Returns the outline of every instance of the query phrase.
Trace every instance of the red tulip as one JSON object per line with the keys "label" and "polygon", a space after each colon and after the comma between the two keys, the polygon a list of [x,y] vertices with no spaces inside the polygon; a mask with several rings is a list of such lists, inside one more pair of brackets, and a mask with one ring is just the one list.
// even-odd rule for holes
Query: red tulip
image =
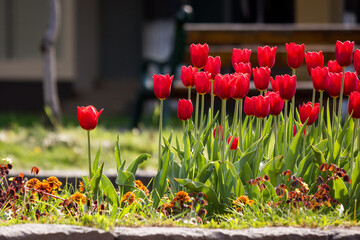
{"label": "red tulip", "polygon": [[317,91],[321,92],[326,90],[328,87],[329,76],[329,72],[327,67],[317,67],[311,69],[311,75],[314,89]]}
{"label": "red tulip", "polygon": [[200,94],[202,95],[206,94],[211,86],[211,80],[210,82],[211,74],[212,73],[202,72],[196,72],[195,74],[194,72],[195,87],[196,91]]}
{"label": "red tulip", "polygon": [[260,96],[253,97],[253,103],[254,115],[259,118],[264,118],[269,115],[270,109],[270,102],[268,97],[263,97],[262,95],[258,95]]}
{"label": "red tulip", "polygon": [[248,74],[244,74],[236,73],[231,75],[231,80],[230,85],[231,89],[230,92],[231,98],[236,99],[243,99],[248,94],[250,85],[250,78]]}
{"label": "red tulip", "polygon": [[271,77],[270,76],[270,80],[272,88],[272,89],[274,92],[278,92],[279,90],[279,86],[280,76],[275,76],[275,79]]}
{"label": "red tulip", "polygon": [[329,60],[327,66],[329,70],[330,73],[342,73],[342,67],[338,64],[336,60]]}
{"label": "red tulip", "polygon": [[307,67],[308,74],[311,76],[311,69],[313,68],[320,67],[324,67],[324,57],[322,51],[318,51],[320,52],[309,52],[305,53],[305,60]]}
{"label": "red tulip", "polygon": [[299,45],[292,42],[290,44],[286,43],[287,59],[287,63],[290,68],[295,69],[299,68],[302,65],[304,57],[304,53],[305,45],[303,44]]}
{"label": "red tulip", "polygon": [[232,142],[230,148],[230,150],[236,150],[238,145],[238,142],[239,138],[237,137],[229,136],[228,140],[228,144],[230,144],[231,140]]}
{"label": "red tulip", "polygon": [[221,65],[221,60],[219,56],[216,56],[215,58],[211,56],[209,56],[207,60],[206,64],[204,68],[204,70],[210,73],[211,73],[211,79],[214,79],[216,75],[220,73]]}
{"label": "red tulip", "polygon": [[332,98],[337,98],[340,96],[341,86],[342,77],[342,73],[329,73],[329,82],[328,86],[327,91]]}
{"label": "red tulip", "polygon": [[280,114],[282,110],[284,105],[284,101],[280,96],[279,92],[268,92],[264,95],[269,98],[270,104],[270,111],[269,113],[274,116],[276,116]]}
{"label": "red tulip", "polygon": [[358,119],[359,117],[360,119],[360,93],[358,92],[352,92],[350,95],[349,99],[348,108],[348,113],[351,114],[352,112],[352,118]]}
{"label": "red tulip", "polygon": [[307,119],[309,119],[307,123],[307,125],[312,125],[316,120],[318,116],[319,112],[319,105],[318,103],[314,103],[314,107],[312,106],[312,102],[308,102],[307,104],[303,103],[303,106],[299,105],[299,113],[301,122],[304,124]]}
{"label": "red tulip", "polygon": [[222,99],[225,100],[229,99],[231,96],[230,77],[229,73],[224,75],[218,74],[215,78],[214,84],[216,93],[215,91],[216,96],[217,96]]}
{"label": "red tulip", "polygon": [[266,47],[258,47],[257,58],[258,56],[258,62],[261,68],[262,67],[267,67],[271,68],[273,67],[275,62],[275,58],[277,47],[270,48],[269,46],[264,46]]}
{"label": "red tulip", "polygon": [[207,44],[206,43],[202,45],[200,44],[194,45],[196,44],[191,44],[190,49],[191,61],[193,66],[199,69],[202,69],[206,64],[208,57],[209,52],[209,48]]}
{"label": "red tulip", "polygon": [[187,67],[183,66],[182,65],[180,78],[182,82],[185,87],[193,87],[195,83],[194,82],[194,73],[197,72],[197,69],[192,67],[192,66]]}
{"label": "red tulip", "polygon": [[160,100],[163,100],[169,97],[170,95],[171,87],[173,79],[173,76],[169,76],[169,74],[164,75],[158,74],[154,74],[153,77],[153,84],[155,96]]}
{"label": "red tulip", "polygon": [[[296,125],[294,125],[293,130],[293,137],[294,135],[294,138],[297,133]],[[306,131],[306,127],[305,127],[303,132],[305,136]],[[304,125],[300,124],[300,128]]]}
{"label": "red tulip", "polygon": [[246,97],[244,103],[244,113],[248,116],[254,116],[254,110],[253,101],[253,97],[249,98],[250,97]]}
{"label": "red tulip", "polygon": [[294,96],[296,91],[296,75],[291,76],[287,74],[284,75],[277,76],[275,76],[279,78],[279,91],[281,98],[287,101],[291,100]]}
{"label": "red tulip", "polygon": [[263,67],[257,68],[258,67],[252,69],[252,70],[254,81],[255,86],[259,91],[263,91],[267,89],[269,85],[270,75],[271,69],[268,67]]}
{"label": "red tulip", "polygon": [[[222,125],[218,125],[214,128],[213,132],[213,136],[215,139],[216,135],[220,140],[220,137],[221,137],[221,140],[224,133],[224,129],[220,126]],[[220,133],[222,135],[220,136],[219,135]]]}
{"label": "red tulip", "polygon": [[242,50],[243,49],[239,49],[233,48],[232,55],[232,63],[234,70],[235,68],[235,64],[240,63],[248,63],[250,59],[251,51],[251,49],[246,49],[246,48]]}
{"label": "red tulip", "polygon": [[251,63],[245,63],[239,62],[241,63],[235,63],[235,64],[234,68],[236,73],[242,73],[246,74],[244,73],[251,75]]}
{"label": "red tulip", "polygon": [[354,53],[354,66],[355,70],[359,76],[360,74],[360,49],[356,49]]}
{"label": "red tulip", "polygon": [[179,99],[178,104],[177,115],[179,119],[185,121],[191,118],[193,110],[193,106],[191,100],[181,99]]}
{"label": "red tulip", "polygon": [[350,65],[352,61],[352,54],[354,43],[355,42],[345,41],[344,43],[340,41],[338,41],[336,42],[335,51],[335,57],[337,61],[340,66],[345,67]]}
{"label": "red tulip", "polygon": [[356,91],[357,91],[357,84],[359,80],[355,72],[345,72],[344,81],[344,85],[343,94],[347,96],[350,96],[351,92]]}
{"label": "red tulip", "polygon": [[79,107],[78,105],[77,110],[77,115],[80,126],[85,130],[87,130],[89,131],[94,129],[97,125],[99,116],[100,116],[103,111],[103,109],[102,109],[98,112],[94,106],[90,105],[85,107],[83,106]]}

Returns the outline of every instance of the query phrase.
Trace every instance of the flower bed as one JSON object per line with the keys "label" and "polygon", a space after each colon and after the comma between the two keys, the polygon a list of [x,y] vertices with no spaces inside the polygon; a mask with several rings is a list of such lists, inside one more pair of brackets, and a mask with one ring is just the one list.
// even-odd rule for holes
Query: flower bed
{"label": "flower bed", "polygon": [[[117,172],[116,187],[103,173],[104,164],[100,164],[100,148],[94,158],[91,154],[89,133],[96,128],[98,119],[103,110],[97,111],[94,106],[78,107],[78,117],[80,125],[87,132],[89,173],[74,189],[62,186],[55,176],[41,181],[36,178],[39,168],[31,168],[35,178],[27,179],[22,174],[12,178],[7,177],[13,165],[5,159],[1,166],[3,187],[0,194],[1,219],[41,221],[46,217],[52,221],[77,222],[86,223],[93,220],[103,222],[134,221],[134,219],[171,220],[182,223],[203,224],[211,227],[226,222],[237,227],[245,221],[246,226],[252,226],[254,221],[258,226],[284,224],[287,218],[294,218],[295,224],[317,224],[324,217],[327,223],[336,224],[352,219],[356,221],[359,213],[360,145],[358,126],[360,115],[360,87],[357,75],[360,71],[360,50],[356,50],[354,56],[355,73],[345,71],[352,62],[354,42],[338,42],[335,47],[336,61],[330,61],[325,68],[322,52],[304,52],[305,46],[292,43],[286,45],[289,66],[292,70],[292,75],[280,75],[271,77],[271,69],[274,65],[277,48],[267,46],[257,48],[259,67],[251,68],[250,58],[251,50],[233,49],[233,60],[234,74],[220,74],[221,58],[208,56],[209,48],[207,44],[190,45],[192,65],[181,69],[181,80],[188,89],[188,99],[180,99],[177,114],[183,125],[183,135],[180,139],[162,135],[163,102],[170,96],[173,76],[154,74],[154,92],[160,103],[158,158],[158,171],[152,182],[152,191],[135,177],[138,166],[151,157],[145,153],[126,165],[122,157],[118,139],[115,144],[115,159]],[[313,81],[314,88],[312,101],[295,107],[296,81],[296,69],[302,65],[304,58]],[[251,98],[246,97],[249,90],[251,74],[260,95]],[[348,113],[343,122],[342,111],[343,95],[349,96]],[[227,100],[231,98],[236,99],[233,116],[227,115]],[[210,109],[204,109],[205,94],[211,94]],[[191,101],[191,90],[194,86],[197,92],[195,107]],[[214,101],[221,101],[221,112],[214,113]],[[323,91],[328,91],[333,103],[331,111],[329,99],[324,100]],[[318,91],[320,102],[315,102]],[[267,91],[271,81],[272,91]]]}

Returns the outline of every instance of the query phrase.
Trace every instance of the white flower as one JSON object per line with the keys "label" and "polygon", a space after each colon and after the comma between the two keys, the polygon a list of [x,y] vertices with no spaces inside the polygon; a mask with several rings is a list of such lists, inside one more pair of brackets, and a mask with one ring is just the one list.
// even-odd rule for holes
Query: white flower
{"label": "white flower", "polygon": [[3,165],[12,164],[12,159],[8,157],[4,158],[2,158],[0,162],[2,166]]}

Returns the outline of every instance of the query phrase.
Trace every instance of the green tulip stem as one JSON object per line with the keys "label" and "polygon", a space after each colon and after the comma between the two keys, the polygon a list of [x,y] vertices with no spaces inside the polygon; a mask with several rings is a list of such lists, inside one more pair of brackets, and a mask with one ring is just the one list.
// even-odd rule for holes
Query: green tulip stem
{"label": "green tulip stem", "polygon": [[242,111],[243,105],[243,99],[240,99],[239,108],[239,130],[238,128],[239,134],[238,132],[239,136],[238,136],[239,138],[239,147],[241,151],[242,147],[242,115],[243,109]]}
{"label": "green tulip stem", "polygon": [[198,120],[199,104],[199,93],[197,93],[196,98],[195,114],[195,128],[194,126],[195,132],[195,136],[197,136],[198,124]]}
{"label": "green tulip stem", "polygon": [[316,91],[314,87],[312,97],[312,107],[314,107],[315,99],[316,95]]}
{"label": "green tulip stem", "polygon": [[286,99],[285,104],[285,109],[284,124],[283,136],[284,146],[284,155],[285,155],[287,148],[287,126],[288,110],[288,102]]}
{"label": "green tulip stem", "polygon": [[161,153],[161,144],[162,132],[163,116],[163,100],[160,100],[160,108],[159,125],[159,133],[158,150],[158,168],[160,169],[162,168]]}
{"label": "green tulip stem", "polygon": [[192,88],[190,87],[188,87],[188,100],[191,100],[191,92]]}
{"label": "green tulip stem", "polygon": [[320,94],[320,103],[319,110],[320,112],[318,120],[319,125],[318,134],[320,141],[322,140],[322,130],[323,114],[323,91],[321,91]]}
{"label": "green tulip stem", "polygon": [[[357,148],[359,152],[360,149],[360,134],[358,134],[357,139],[358,139],[358,143]],[[359,124],[360,120],[360,119],[357,119],[358,123]],[[359,125],[358,125],[358,126],[359,126]]]}
{"label": "green tulip stem", "polygon": [[354,121],[354,126],[352,139],[351,146],[351,157],[350,166],[350,170],[351,174],[353,172],[354,158],[354,148],[355,142],[354,144],[355,138],[355,136],[358,125],[358,121],[357,119],[353,119]]}
{"label": "green tulip stem", "polygon": [[222,99],[221,117],[221,136],[222,140],[221,151],[221,161],[222,161],[226,160],[224,159],[226,146],[226,138],[225,140],[226,128],[225,118],[226,116],[226,100],[224,99]]}
{"label": "green tulip stem", "polygon": [[210,95],[211,99],[211,110],[210,123],[213,119],[214,113],[214,82],[212,79],[211,84],[211,97]]}
{"label": "green tulip stem", "polygon": [[277,116],[274,116],[274,120],[273,127],[274,135],[275,139],[274,144],[275,156],[279,155],[278,154],[278,150],[277,137]]}
{"label": "green tulip stem", "polygon": [[201,134],[203,129],[203,124],[204,108],[204,100],[205,102],[204,98],[205,94],[201,94],[201,105],[200,120],[200,125],[199,134]]}
{"label": "green tulip stem", "polygon": [[238,118],[239,104],[239,99],[236,99],[235,102],[235,106],[233,119],[232,126],[232,133],[235,137],[237,134],[236,131],[235,133],[238,122]]}
{"label": "green tulip stem", "polygon": [[[332,115],[332,119],[331,132],[333,133],[335,119],[336,111],[336,98],[333,98],[332,106],[333,108]],[[335,139],[336,135],[335,137],[332,138]]]}
{"label": "green tulip stem", "polygon": [[342,76],[341,85],[339,101],[338,112],[338,117],[339,127],[337,128],[337,132],[336,137],[338,134],[338,132],[341,127],[342,113],[342,105],[343,97],[344,81],[345,71],[345,67],[342,67],[343,71],[342,72]]}
{"label": "green tulip stem", "polygon": [[[295,94],[292,99],[291,105],[291,109],[292,119],[290,128],[291,134],[292,137],[293,135],[293,127],[295,116]],[[292,75],[295,76],[296,74],[296,69],[293,68],[292,71]]]}
{"label": "green tulip stem", "polygon": [[92,174],[91,163],[91,155],[90,140],[90,130],[87,131],[88,143],[88,157],[89,171],[89,175],[90,179],[92,178]]}

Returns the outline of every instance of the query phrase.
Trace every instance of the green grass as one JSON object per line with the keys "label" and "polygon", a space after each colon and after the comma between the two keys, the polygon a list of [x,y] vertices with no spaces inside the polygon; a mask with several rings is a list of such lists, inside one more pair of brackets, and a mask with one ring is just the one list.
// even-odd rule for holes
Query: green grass
{"label": "green grass", "polygon": [[[10,114],[0,114],[0,158],[8,157],[12,158],[14,170],[18,171],[29,170],[34,166],[38,167],[42,170],[87,170],[87,133],[78,124],[76,117],[64,117],[63,126],[57,131],[46,128],[42,125],[42,117],[34,114],[22,114],[12,113]],[[156,169],[157,165],[157,145],[158,133],[157,128],[154,123],[148,128],[144,128],[133,130],[128,129],[129,123],[129,118],[119,117],[104,117],[99,119],[99,123],[97,128],[91,131],[91,147],[92,158],[93,160],[100,146],[101,149],[100,161],[105,163],[104,167],[105,171],[115,169],[116,165],[114,157],[114,146],[117,135],[119,135],[121,151],[123,159],[129,163],[142,153],[147,153],[152,155],[151,159],[139,166],[143,169]],[[176,135],[180,134],[180,130],[172,129],[169,125],[165,127],[164,136],[169,136],[172,130]]]}

